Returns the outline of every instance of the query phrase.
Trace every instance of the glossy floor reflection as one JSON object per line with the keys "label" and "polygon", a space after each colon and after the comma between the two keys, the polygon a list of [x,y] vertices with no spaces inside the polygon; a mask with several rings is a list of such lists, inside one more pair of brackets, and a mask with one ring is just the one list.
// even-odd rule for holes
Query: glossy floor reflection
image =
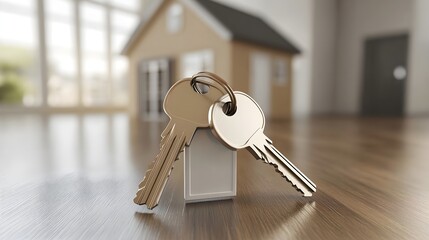
{"label": "glossy floor reflection", "polygon": [[0,239],[86,239],[90,238],[109,239],[344,239],[429,239],[429,190],[426,175],[429,170],[429,119],[380,119],[320,118],[287,122],[269,122],[266,131],[277,147],[317,184],[318,192],[310,199],[303,198],[269,166],[253,159],[249,153],[243,151],[238,154],[238,186],[237,197],[233,200],[190,204],[185,205],[183,198],[183,160],[177,161],[159,205],[153,212],[133,204],[132,199],[149,163],[157,153],[161,133],[166,123],[144,123],[131,120],[124,114],[58,114],[46,116],[29,114],[0,115]]}

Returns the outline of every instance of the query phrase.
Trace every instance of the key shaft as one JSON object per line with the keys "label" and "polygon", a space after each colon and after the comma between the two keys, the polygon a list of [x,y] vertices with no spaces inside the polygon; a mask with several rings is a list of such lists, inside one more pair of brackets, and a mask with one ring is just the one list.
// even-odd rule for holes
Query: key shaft
{"label": "key shaft", "polygon": [[158,202],[172,170],[174,162],[178,159],[179,154],[183,151],[186,144],[188,145],[196,129],[196,127],[189,123],[177,119],[173,119],[174,123],[170,132],[165,138],[165,141],[161,148],[160,152],[156,158],[151,169],[147,173],[141,185],[141,186],[136,195],[134,202],[141,205],[145,203],[150,210],[157,206]]}
{"label": "key shaft", "polygon": [[262,159],[264,162],[274,166],[278,172],[290,182],[295,188],[299,192],[303,193],[304,197],[308,197],[312,196],[312,192],[316,192],[316,185],[309,179],[292,163],[279,151],[274,147],[271,140],[267,138],[261,128],[251,139],[247,148],[257,159]]}

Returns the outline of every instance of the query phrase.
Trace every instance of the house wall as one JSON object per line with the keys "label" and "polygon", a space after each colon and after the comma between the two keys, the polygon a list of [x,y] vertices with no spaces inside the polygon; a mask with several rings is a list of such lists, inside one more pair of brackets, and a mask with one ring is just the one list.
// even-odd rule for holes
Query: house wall
{"label": "house wall", "polygon": [[425,0],[416,0],[413,11],[414,15],[413,22],[413,26],[411,32],[411,40],[409,64],[409,74],[407,87],[406,110],[407,114],[414,115],[429,114],[429,58],[429,16],[428,12],[429,6],[429,1]]}
{"label": "house wall", "polygon": [[214,52],[214,71],[227,80],[231,80],[231,64],[230,60],[231,52],[230,48],[231,44],[227,41],[223,39],[195,13],[192,9],[188,8],[186,4],[182,4],[184,7],[184,27],[180,32],[173,34],[168,33],[166,26],[166,11],[173,2],[180,2],[182,1],[166,0],[162,5],[160,9],[152,18],[140,35],[134,46],[131,46],[130,56],[130,110],[132,115],[136,115],[138,110],[137,80],[138,64],[142,59],[146,59],[166,57],[173,59],[175,67],[173,73],[175,82],[182,77],[180,70],[180,59],[183,53],[206,49],[212,49]]}
{"label": "house wall", "polygon": [[413,0],[340,0],[339,3],[338,34],[335,94],[336,111],[340,113],[355,114],[359,113],[360,109],[361,90],[362,86],[363,59],[364,41],[367,37],[382,36],[387,34],[391,34],[409,32],[412,26]]}
{"label": "house wall", "polygon": [[291,98],[293,82],[292,79],[292,57],[290,54],[279,51],[258,46],[246,43],[233,41],[232,44],[232,72],[233,86],[234,90],[242,91],[247,93],[251,92],[250,86],[251,72],[251,65],[250,61],[252,53],[260,52],[268,55],[271,60],[280,59],[285,61],[288,65],[287,69],[289,69],[286,84],[282,86],[276,85],[272,79],[266,84],[270,84],[271,90],[271,115],[267,117],[274,119],[285,119],[291,117]]}

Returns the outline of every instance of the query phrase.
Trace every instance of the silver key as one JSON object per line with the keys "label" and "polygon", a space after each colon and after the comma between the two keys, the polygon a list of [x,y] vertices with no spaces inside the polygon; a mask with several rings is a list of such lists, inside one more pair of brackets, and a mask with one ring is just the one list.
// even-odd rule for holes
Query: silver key
{"label": "silver key", "polygon": [[256,102],[251,97],[244,93],[235,91],[234,94],[237,100],[237,112],[231,116],[226,115],[222,108],[230,99],[228,95],[223,96],[219,101],[213,104],[210,110],[209,120],[214,134],[227,145],[235,149],[247,148],[257,159],[262,159],[266,163],[273,165],[292,185],[306,197],[312,196],[312,192],[316,192],[316,185],[309,179],[281,153],[273,145],[271,140],[263,133],[265,125],[265,119],[263,111]]}
{"label": "silver key", "polygon": [[173,167],[174,162],[178,159],[178,155],[184,150],[185,145],[189,146],[196,129],[200,127],[209,127],[208,112],[211,105],[224,94],[215,88],[211,88],[207,93],[201,94],[194,91],[191,85],[191,79],[187,78],[178,82],[171,87],[166,96],[164,102],[164,110],[170,118],[169,123],[161,135],[162,137],[160,151],[146,173],[144,179],[139,185],[139,189],[134,200],[135,203],[141,205],[146,204],[149,209],[152,209],[158,205],[159,200]]}

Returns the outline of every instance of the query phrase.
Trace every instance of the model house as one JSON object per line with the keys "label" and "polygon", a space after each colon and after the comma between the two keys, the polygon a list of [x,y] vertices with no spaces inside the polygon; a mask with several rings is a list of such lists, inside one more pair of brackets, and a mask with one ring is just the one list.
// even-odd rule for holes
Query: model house
{"label": "model house", "polygon": [[300,51],[284,37],[263,20],[258,17],[209,0],[165,0],[154,2],[124,48],[122,54],[128,55],[130,62],[130,104],[131,112],[145,120],[157,120],[162,119],[164,115],[162,107],[164,96],[173,82],[185,77],[189,77],[201,70],[214,72],[227,80],[234,90],[244,91],[256,99],[264,111],[267,117],[275,119],[285,119],[291,115],[291,87],[293,83],[291,76],[291,58]]}

